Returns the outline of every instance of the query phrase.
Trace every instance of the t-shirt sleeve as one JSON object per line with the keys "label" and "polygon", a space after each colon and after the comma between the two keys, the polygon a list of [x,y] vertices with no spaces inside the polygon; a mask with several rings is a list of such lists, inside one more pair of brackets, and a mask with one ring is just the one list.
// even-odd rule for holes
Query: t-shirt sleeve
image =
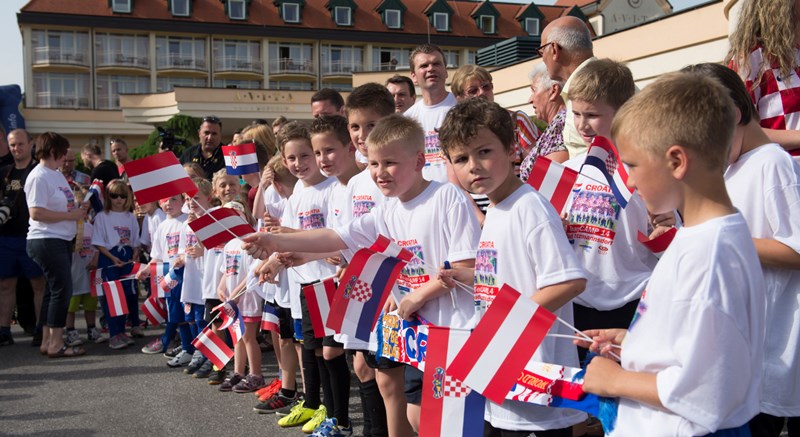
{"label": "t-shirt sleeve", "polygon": [[107,230],[108,226],[106,226],[107,215],[103,211],[95,216],[94,226],[92,234],[92,244],[97,246],[106,247],[110,245],[108,236],[107,235]]}
{"label": "t-shirt sleeve", "polygon": [[130,214],[131,228],[131,233],[132,237],[131,242],[131,247],[135,248],[139,247],[140,243],[140,228],[138,222],[135,215],[132,213]]}
{"label": "t-shirt sleeve", "polygon": [[41,177],[41,174],[37,174],[32,177],[30,175],[28,180],[26,180],[26,185],[29,189],[26,192],[26,200],[29,208],[35,207],[46,208],[50,199],[54,194],[54,187],[45,178]]}
{"label": "t-shirt sleeve", "polygon": [[474,259],[480,239],[480,227],[472,207],[464,193],[457,189],[445,196],[438,197],[442,203],[436,207],[448,211],[445,226],[446,231],[449,235],[450,242],[447,255],[447,260],[453,262]]}
{"label": "t-shirt sleeve", "polygon": [[796,219],[800,216],[800,181],[798,181],[797,166],[793,165],[785,169],[777,169],[772,174],[774,184],[772,188],[768,189],[764,203],[767,209],[765,216],[769,219],[770,227],[773,231],[773,238],[800,253],[800,220]]}
{"label": "t-shirt sleeve", "polygon": [[549,216],[548,219],[532,228],[526,236],[526,248],[533,261],[533,268],[536,274],[536,288],[538,289],[576,279],[585,279],[586,275],[567,239],[559,219]]}
{"label": "t-shirt sleeve", "polygon": [[140,244],[146,246],[150,246],[151,242],[149,232],[149,220],[147,216],[143,220],[140,235]]}
{"label": "t-shirt sleeve", "polygon": [[363,247],[369,247],[374,243],[379,233],[376,221],[382,216],[382,212],[378,206],[370,213],[355,219],[348,224],[336,228],[335,231],[347,246],[349,250],[355,251]]}
{"label": "t-shirt sleeve", "polygon": [[167,259],[164,253],[164,247],[166,239],[163,236],[163,229],[161,225],[159,225],[159,228],[154,232],[151,250],[151,258],[159,260],[166,261]]}

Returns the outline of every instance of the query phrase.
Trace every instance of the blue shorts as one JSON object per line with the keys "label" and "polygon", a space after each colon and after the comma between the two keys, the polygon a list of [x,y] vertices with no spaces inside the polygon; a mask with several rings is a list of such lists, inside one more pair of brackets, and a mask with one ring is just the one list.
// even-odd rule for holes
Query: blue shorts
{"label": "blue shorts", "polygon": [[302,319],[293,319],[294,339],[299,342],[303,341]]}
{"label": "blue shorts", "polygon": [[41,268],[27,255],[27,240],[25,236],[18,237],[12,236],[0,236],[0,254],[4,261],[0,263],[0,278],[15,278],[19,277],[32,278],[39,278],[43,276]]}

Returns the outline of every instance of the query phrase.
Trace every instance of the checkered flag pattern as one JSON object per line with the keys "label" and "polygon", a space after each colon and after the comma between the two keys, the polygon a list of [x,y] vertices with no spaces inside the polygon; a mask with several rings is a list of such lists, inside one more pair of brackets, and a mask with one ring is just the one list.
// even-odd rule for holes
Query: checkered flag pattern
{"label": "checkered flag pattern", "polygon": [[236,168],[238,164],[237,165],[237,160],[236,153],[234,152],[232,152],[229,154],[231,163],[231,167]]}
{"label": "checkered flag pattern", "polygon": [[[800,67],[796,69],[787,77],[781,77],[780,69],[772,68],[765,70],[758,85],[754,87],[757,76],[761,71],[761,67],[765,62],[760,46],[750,54],[750,60],[751,70],[745,79],[745,83],[757,108],[761,120],[760,124],[763,128],[782,130],[795,130],[800,129],[800,78],[798,74]],[[800,66],[800,50],[796,51],[797,60]]]}
{"label": "checkered flag pattern", "polygon": [[353,287],[353,289],[350,298],[359,302],[365,303],[371,299],[372,295],[372,289],[370,285],[358,279]]}
{"label": "checkered flag pattern", "polygon": [[461,381],[451,376],[446,374],[445,376],[443,388],[443,395],[446,397],[454,397],[456,398],[465,397],[469,395],[472,390],[468,387]]}

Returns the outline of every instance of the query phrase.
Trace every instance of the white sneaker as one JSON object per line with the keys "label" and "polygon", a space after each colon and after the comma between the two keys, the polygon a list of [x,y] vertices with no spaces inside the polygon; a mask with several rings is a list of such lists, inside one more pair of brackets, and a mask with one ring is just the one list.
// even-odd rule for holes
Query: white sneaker
{"label": "white sneaker", "polygon": [[71,330],[67,331],[65,343],[66,345],[71,347],[74,346],[82,345],[83,341],[80,336],[77,330]]}
{"label": "white sneaker", "polygon": [[127,347],[128,345],[125,340],[122,336],[118,334],[110,339],[109,346],[112,349],[117,350],[122,349]]}
{"label": "white sneaker", "polygon": [[102,343],[108,340],[107,337],[103,336],[101,332],[95,327],[93,327],[88,331],[87,335],[88,341],[97,344]]}
{"label": "white sneaker", "polygon": [[169,367],[176,368],[186,366],[190,363],[192,359],[192,355],[185,351],[181,351],[180,353],[166,363]]}

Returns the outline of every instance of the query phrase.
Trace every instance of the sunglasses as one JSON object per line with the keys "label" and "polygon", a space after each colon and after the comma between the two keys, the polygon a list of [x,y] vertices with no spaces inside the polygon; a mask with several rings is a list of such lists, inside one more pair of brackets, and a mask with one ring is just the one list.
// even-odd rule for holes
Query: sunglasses
{"label": "sunglasses", "polygon": [[126,199],[127,197],[127,195],[123,194],[109,194],[109,197],[112,199]]}
{"label": "sunglasses", "polygon": [[220,124],[221,122],[219,118],[215,116],[207,116],[203,118],[203,122],[207,122],[215,124]]}

